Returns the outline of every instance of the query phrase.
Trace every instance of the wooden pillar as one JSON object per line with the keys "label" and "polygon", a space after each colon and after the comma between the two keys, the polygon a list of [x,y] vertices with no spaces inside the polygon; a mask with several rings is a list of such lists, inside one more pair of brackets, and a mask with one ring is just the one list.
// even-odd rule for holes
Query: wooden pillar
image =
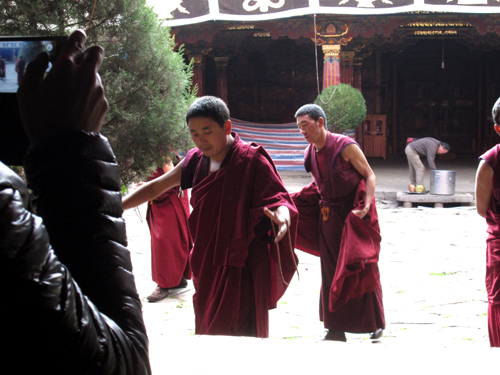
{"label": "wooden pillar", "polygon": [[[355,59],[355,51],[341,51],[340,54],[341,77],[340,78],[341,83],[348,84],[355,88],[358,88],[361,93],[361,71],[360,67],[356,65],[360,61]],[[363,136],[364,136],[362,126],[358,126],[355,131],[355,139],[363,150],[364,141]]]}
{"label": "wooden pillar", "polygon": [[214,60],[216,67],[216,95],[220,98],[228,105],[228,100],[227,77],[227,73],[228,57],[215,57]]}
{"label": "wooden pillar", "polygon": [[205,56],[202,54],[191,54],[187,57],[193,61],[193,77],[192,86],[197,85],[198,89],[197,95],[200,97],[205,95],[204,87],[205,65]]}
{"label": "wooden pillar", "polygon": [[348,84],[354,87],[354,63],[355,51],[340,51],[340,67],[341,65],[340,74],[340,79],[341,83]]}
{"label": "wooden pillar", "polygon": [[475,155],[483,153],[483,142],[482,138],[483,130],[483,123],[484,113],[486,113],[485,109],[482,108],[484,107],[483,92],[484,88],[483,83],[483,75],[485,59],[483,54],[479,57],[478,82],[478,109],[477,132],[476,140],[472,139],[473,145],[472,151]]}
{"label": "wooden pillar", "polygon": [[341,46],[337,44],[333,45],[323,45],[322,48],[324,55],[323,83],[323,90],[329,86],[336,85],[340,83],[340,59],[339,57]]}
{"label": "wooden pillar", "polygon": [[[392,82],[393,80],[392,97],[392,155],[398,155],[398,146],[397,142],[398,136],[397,122],[398,118],[397,116],[398,112],[398,101],[397,101],[399,93],[398,90],[398,83],[397,81],[398,77],[397,72],[398,66],[395,59],[393,61],[393,65],[392,69],[393,75]],[[404,147],[403,149],[403,156],[404,154]]]}
{"label": "wooden pillar", "polygon": [[375,97],[375,109],[376,113],[374,114],[382,114],[381,111],[381,84],[382,80],[381,75],[381,55],[379,51],[378,50],[375,54],[375,83],[377,87],[378,94]]}
{"label": "wooden pillar", "polygon": [[354,77],[352,86],[356,88],[362,92],[362,63],[363,59],[359,57],[355,57],[354,59],[353,66],[353,71],[354,69],[353,75]]}

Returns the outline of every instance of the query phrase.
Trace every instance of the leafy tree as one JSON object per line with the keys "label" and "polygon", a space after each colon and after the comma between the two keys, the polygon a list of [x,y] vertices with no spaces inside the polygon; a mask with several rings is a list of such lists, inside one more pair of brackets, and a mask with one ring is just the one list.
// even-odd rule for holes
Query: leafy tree
{"label": "leafy tree", "polygon": [[339,84],[334,86],[330,86],[324,89],[314,102],[324,110],[327,118],[327,125],[330,131],[340,133],[357,128],[360,122],[366,118],[367,111],[364,97],[359,90],[347,84]]}
{"label": "leafy tree", "polygon": [[125,186],[135,180],[141,180],[175,151],[184,152],[192,146],[184,118],[188,107],[196,94],[190,90],[191,67],[184,62],[182,47],[178,52],[174,52],[174,43],[168,27],[162,25],[152,10],[145,5],[145,0],[98,0],[93,10],[94,0],[26,0],[16,1],[0,0],[0,35],[67,35],[77,28],[85,29],[89,23],[87,44],[100,44],[105,50],[106,56],[100,70],[101,75],[110,107],[101,132],[109,138],[119,162],[122,182]]}

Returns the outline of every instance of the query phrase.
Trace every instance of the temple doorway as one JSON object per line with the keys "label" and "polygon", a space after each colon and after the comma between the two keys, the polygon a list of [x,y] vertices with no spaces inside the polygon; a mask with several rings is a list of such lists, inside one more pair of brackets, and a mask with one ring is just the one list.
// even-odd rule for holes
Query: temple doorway
{"label": "temple doorway", "polygon": [[456,154],[476,154],[477,148],[476,140],[479,118],[479,98],[481,66],[481,54],[469,50],[467,46],[451,39],[434,39],[432,40],[422,40],[406,48],[396,56],[396,82],[394,86],[396,98],[396,114],[399,143],[403,143],[407,137],[432,137],[449,143]]}

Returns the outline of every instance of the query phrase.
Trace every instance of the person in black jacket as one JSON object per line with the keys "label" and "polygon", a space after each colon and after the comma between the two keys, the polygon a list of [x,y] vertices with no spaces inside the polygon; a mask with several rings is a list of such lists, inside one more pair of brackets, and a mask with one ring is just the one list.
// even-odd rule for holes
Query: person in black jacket
{"label": "person in black jacket", "polygon": [[42,53],[28,65],[24,79],[18,91],[19,104],[22,121],[31,143],[25,163],[26,175],[34,196],[35,215],[30,203],[30,196],[24,182],[8,168],[0,162],[0,278],[3,291],[0,317],[3,346],[1,350],[2,366],[17,374],[49,373],[58,374],[149,374],[148,341],[141,311],[141,304],[135,285],[129,253],[127,249],[117,165],[112,149],[106,139],[98,133],[108,106],[98,73],[104,54],[103,49],[95,45],[84,51],[85,33],[77,29],[69,38],[67,44],[45,79],[43,75],[48,65],[48,56]]}

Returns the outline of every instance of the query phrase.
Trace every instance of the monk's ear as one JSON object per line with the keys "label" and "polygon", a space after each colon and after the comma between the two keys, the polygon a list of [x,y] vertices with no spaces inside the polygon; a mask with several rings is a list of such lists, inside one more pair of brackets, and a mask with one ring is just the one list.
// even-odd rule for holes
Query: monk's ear
{"label": "monk's ear", "polygon": [[496,133],[500,135],[500,126],[496,124],[495,123],[494,128],[496,132]]}
{"label": "monk's ear", "polygon": [[228,120],[224,123],[223,128],[224,130],[226,135],[230,135],[231,134],[232,126],[231,120]]}

